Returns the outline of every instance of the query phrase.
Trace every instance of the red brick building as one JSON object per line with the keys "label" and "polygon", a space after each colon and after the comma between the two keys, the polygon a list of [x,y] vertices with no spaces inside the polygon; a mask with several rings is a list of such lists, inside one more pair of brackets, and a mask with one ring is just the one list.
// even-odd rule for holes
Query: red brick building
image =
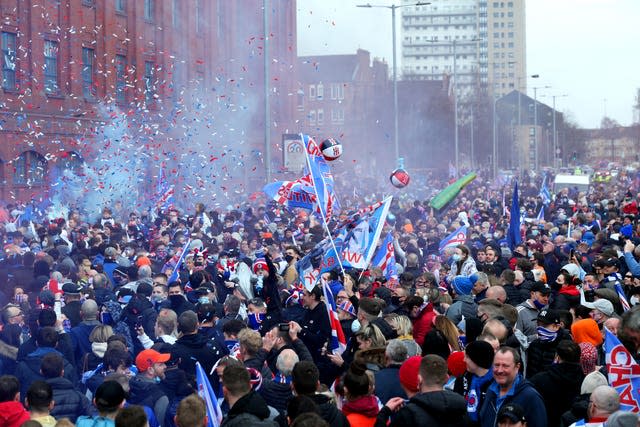
{"label": "red brick building", "polygon": [[[144,144],[146,182],[152,182],[161,162],[175,169],[199,156],[224,156],[226,147],[242,146],[239,169],[251,171],[263,161],[264,141],[264,61],[263,14],[261,2],[249,0],[0,0],[0,28],[3,59],[0,119],[0,199],[9,202],[44,194],[59,170],[95,161],[109,144],[124,144],[121,140],[111,140],[104,130],[115,119],[125,120],[127,139],[121,150],[126,155],[128,150]],[[288,117],[292,117],[295,106],[292,73],[295,69],[296,47],[296,0],[282,0],[268,11],[270,26],[270,92],[272,149],[276,151]],[[231,131],[228,118],[220,112],[243,111],[242,123],[252,126]],[[254,180],[263,172],[244,173],[235,179]],[[198,131],[197,139],[210,141],[193,149],[194,128]],[[224,146],[220,142],[226,131]]]}

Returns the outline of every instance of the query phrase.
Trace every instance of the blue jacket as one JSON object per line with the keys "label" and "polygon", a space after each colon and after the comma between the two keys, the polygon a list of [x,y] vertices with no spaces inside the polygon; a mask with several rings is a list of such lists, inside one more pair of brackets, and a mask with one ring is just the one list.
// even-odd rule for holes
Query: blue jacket
{"label": "blue jacket", "polygon": [[499,396],[500,390],[498,385],[495,381],[490,385],[479,413],[479,419],[481,427],[496,427],[496,422],[497,414],[503,404],[508,403],[516,403],[524,408],[528,427],[546,427],[547,423],[547,418],[546,409],[542,398],[532,385],[518,374],[511,388],[505,396]]}

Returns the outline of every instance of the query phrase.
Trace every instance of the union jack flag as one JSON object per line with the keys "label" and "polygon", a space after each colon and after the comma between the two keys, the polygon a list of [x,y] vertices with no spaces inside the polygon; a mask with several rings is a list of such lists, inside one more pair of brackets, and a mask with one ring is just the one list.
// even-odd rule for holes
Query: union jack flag
{"label": "union jack flag", "polygon": [[322,280],[323,291],[331,327],[332,333],[329,344],[329,348],[333,354],[342,354],[346,349],[346,338],[342,329],[341,324],[338,318],[337,309],[333,295],[326,280]]}

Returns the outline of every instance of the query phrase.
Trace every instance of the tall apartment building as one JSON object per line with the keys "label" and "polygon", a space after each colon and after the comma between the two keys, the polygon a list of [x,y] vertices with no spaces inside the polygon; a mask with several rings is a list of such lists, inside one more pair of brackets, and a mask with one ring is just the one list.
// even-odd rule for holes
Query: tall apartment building
{"label": "tall apartment building", "polygon": [[524,90],[526,85],[525,34],[525,19],[524,0],[504,1],[462,0],[432,0],[429,5],[414,6],[412,0],[403,0],[402,17],[402,71],[404,80],[442,80],[444,75],[456,75],[459,96],[477,90],[486,90],[491,96],[501,96],[515,89]]}

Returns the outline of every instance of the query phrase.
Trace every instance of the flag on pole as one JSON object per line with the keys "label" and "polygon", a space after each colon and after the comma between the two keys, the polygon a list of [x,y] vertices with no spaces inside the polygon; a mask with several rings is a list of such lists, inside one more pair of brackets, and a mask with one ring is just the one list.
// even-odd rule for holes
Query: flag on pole
{"label": "flag on pole", "polygon": [[442,253],[448,248],[454,248],[459,245],[465,243],[467,239],[467,226],[461,226],[450,234],[440,241],[439,248],[439,252]]}
{"label": "flag on pole", "polygon": [[540,222],[541,221],[544,219],[544,206],[542,206],[536,218],[536,221]]}
{"label": "flag on pole", "polygon": [[168,283],[170,283],[178,280],[180,268],[188,252],[190,243],[191,241],[192,240],[188,239],[184,246],[175,266],[173,268],[171,275],[169,276]]}
{"label": "flag on pole", "polygon": [[338,236],[335,241],[342,259],[342,266],[363,269],[367,268],[374,254],[378,241],[386,220],[392,199],[392,197],[387,197],[377,208],[359,217],[352,217],[352,221],[338,231]]}
{"label": "flag on pole", "polygon": [[549,205],[551,201],[551,195],[547,187],[547,175],[545,174],[539,193],[539,195],[542,199],[543,205]]}
{"label": "flag on pole", "polygon": [[619,299],[624,311],[626,312],[627,311],[631,309],[630,304],[628,301],[620,283],[615,282],[614,287],[618,295]]}
{"label": "flag on pole", "polygon": [[337,309],[333,295],[326,280],[322,280],[323,291],[327,309],[330,322],[332,335],[331,336],[329,344],[329,350],[331,350],[333,354],[342,354],[346,349],[346,338],[342,329],[341,324],[338,318]]}
{"label": "flag on pole", "polygon": [[509,227],[507,235],[507,241],[509,248],[513,250],[515,246],[521,243],[521,225],[520,210],[518,194],[518,184],[517,180],[515,180],[510,213],[510,220]]}
{"label": "flag on pole", "polygon": [[605,327],[605,340],[604,344],[605,352],[605,358],[608,375],[609,385],[617,391],[620,397],[620,410],[638,413],[640,409],[640,367],[635,361],[631,354],[621,343],[617,337]]}
{"label": "flag on pole", "polygon": [[212,389],[211,385],[200,363],[196,361],[196,371],[197,393],[205,402],[208,421],[207,427],[219,427],[222,421],[222,414],[215,394]]}
{"label": "flag on pole", "polygon": [[387,281],[398,280],[398,273],[396,264],[392,233],[390,231],[376,253],[372,261],[372,265],[381,268]]}

